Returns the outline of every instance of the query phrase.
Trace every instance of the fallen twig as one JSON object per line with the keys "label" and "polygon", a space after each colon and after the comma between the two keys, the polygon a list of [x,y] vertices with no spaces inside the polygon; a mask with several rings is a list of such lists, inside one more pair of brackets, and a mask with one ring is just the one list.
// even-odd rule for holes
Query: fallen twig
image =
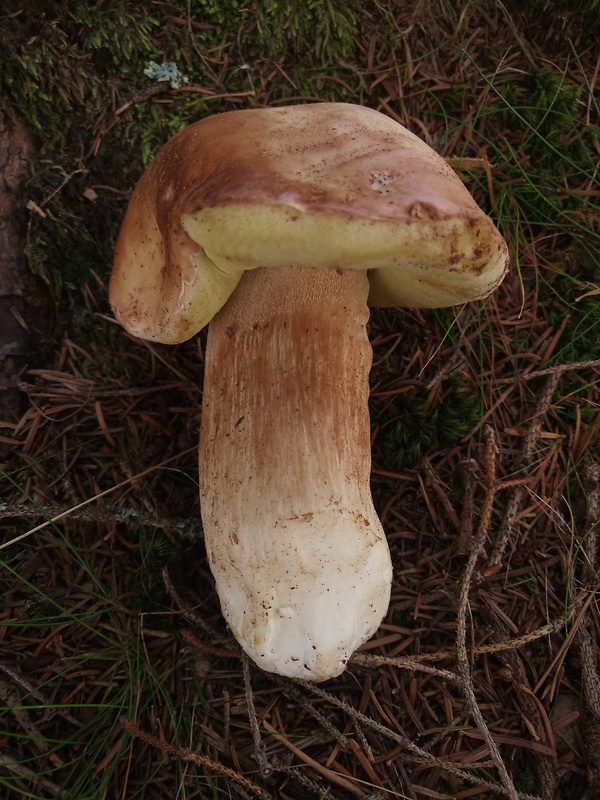
{"label": "fallen twig", "polygon": [[80,510],[97,500],[119,489],[124,487],[145,476],[175,461],[184,456],[197,451],[196,446],[180,452],[156,465],[148,468],[135,475],[130,477],[87,499],[75,506],[62,511],[44,522],[20,535],[15,537],[0,545],[0,550],[7,548],[42,530],[75,512]]}
{"label": "fallen twig", "polygon": [[458,671],[463,683],[462,687],[471,713],[499,772],[504,787],[510,800],[517,800],[518,794],[497,746],[492,736],[477,702],[467,650],[467,619],[470,588],[477,563],[481,555],[489,530],[493,502],[497,488],[495,467],[498,447],[495,435],[491,427],[485,426],[486,443],[484,467],[487,489],[477,537],[473,543],[461,583],[457,623],[457,634],[456,639]]}
{"label": "fallen twig", "polygon": [[62,798],[66,797],[64,790],[51,781],[39,775],[37,771],[28,768],[24,764],[5,754],[0,753],[0,767],[24,779],[29,783],[34,785],[38,784],[42,789],[57,798]]}
{"label": "fallen twig", "polygon": [[573,362],[565,364],[560,364],[546,368],[529,372],[521,372],[513,377],[500,379],[495,380],[496,385],[502,385],[529,380],[550,375],[555,375],[559,376],[569,371],[583,369],[596,369],[600,368],[600,358],[594,360]]}
{"label": "fallen twig", "polygon": [[84,508],[79,505],[60,506],[56,505],[34,505],[30,503],[10,503],[0,502],[0,519],[9,518],[33,518],[40,517],[58,519],[67,518],[79,521],[93,523],[123,523],[134,522],[150,528],[156,528],[175,533],[184,539],[189,539],[193,540],[202,538],[202,527],[199,518],[173,518],[161,517],[138,511],[130,507],[125,508],[109,505],[99,508]]}
{"label": "fallen twig", "polygon": [[262,800],[273,800],[272,796],[266,791],[235,771],[209,758],[194,752],[184,747],[174,745],[158,738],[144,731],[123,715],[120,720],[122,726],[135,738],[160,750],[164,753],[176,759],[192,763],[209,769],[216,773],[228,778]]}
{"label": "fallen twig", "polygon": [[[524,469],[530,464],[533,451],[539,432],[541,423],[549,408],[561,375],[561,371],[556,369],[550,372],[550,376],[539,399],[526,433],[519,458],[516,465],[516,469]],[[517,485],[507,504],[503,519],[499,529],[500,533],[489,560],[488,569],[500,563],[507,545],[513,534],[515,521],[526,491],[525,485]]]}
{"label": "fallen twig", "polygon": [[433,755],[406,737],[356,709],[347,703],[316,685],[298,680],[293,681],[307,690],[318,695],[333,705],[343,710],[352,720],[358,720],[367,727],[377,731],[387,738],[400,744],[406,752],[405,756],[414,762],[436,767],[458,777],[464,781],[495,792],[511,798],[515,796],[519,800],[542,800],[539,796],[518,792],[514,795],[510,794],[505,786],[492,783],[481,778],[475,774]]}

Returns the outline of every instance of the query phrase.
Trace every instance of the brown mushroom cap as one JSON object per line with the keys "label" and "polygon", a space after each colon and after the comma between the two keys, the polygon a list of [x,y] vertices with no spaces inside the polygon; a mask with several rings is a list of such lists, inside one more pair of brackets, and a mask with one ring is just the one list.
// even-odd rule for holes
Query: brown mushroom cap
{"label": "brown mushroom cap", "polygon": [[352,104],[327,103],[222,113],[199,121],[175,136],[161,150],[136,187],[118,239],[110,291],[113,308],[122,325],[139,337],[174,343],[189,338],[206,325],[226,301],[246,269],[283,266],[369,270],[371,306],[439,307],[458,304],[487,296],[501,281],[508,264],[507,246],[490,219],[480,209],[453,170],[431,148],[399,124],[379,112]]}

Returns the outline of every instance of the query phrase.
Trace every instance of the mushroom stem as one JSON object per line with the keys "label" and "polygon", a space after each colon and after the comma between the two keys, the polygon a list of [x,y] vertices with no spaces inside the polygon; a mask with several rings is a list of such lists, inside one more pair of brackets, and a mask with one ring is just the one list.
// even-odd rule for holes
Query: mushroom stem
{"label": "mushroom stem", "polygon": [[263,268],[246,272],[230,299],[210,324],[206,354],[200,452],[200,496],[206,545],[224,616],[244,650],[266,671],[318,681],[341,674],[351,653],[375,632],[388,607],[391,581],[391,562],[386,539],[375,511],[370,493],[369,372],[372,354],[366,331],[368,281],[365,271]]}

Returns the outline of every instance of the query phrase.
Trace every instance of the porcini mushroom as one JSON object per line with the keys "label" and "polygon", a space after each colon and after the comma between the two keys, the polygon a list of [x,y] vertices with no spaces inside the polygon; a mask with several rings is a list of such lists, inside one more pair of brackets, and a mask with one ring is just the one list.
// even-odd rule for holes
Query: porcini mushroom
{"label": "porcini mushroom", "polygon": [[109,294],[115,314],[127,330],[141,338],[170,343],[186,340],[210,322],[206,353],[199,457],[201,509],[207,552],[225,618],[244,650],[265,670],[318,682],[342,673],[351,653],[375,633],[388,607],[392,574],[388,545],[371,499],[368,376],[372,358],[366,330],[369,305],[431,308],[453,305],[485,297],[499,284],[507,267],[507,248],[500,234],[444,160],[413,134],[383,114],[354,104],[320,104],[229,112],[201,120],[178,134],[162,148],[134,190],[117,244]]}

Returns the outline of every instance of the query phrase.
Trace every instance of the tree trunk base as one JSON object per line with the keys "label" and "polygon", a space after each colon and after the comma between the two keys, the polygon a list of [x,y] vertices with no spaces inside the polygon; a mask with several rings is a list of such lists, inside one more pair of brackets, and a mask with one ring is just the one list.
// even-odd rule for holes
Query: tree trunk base
{"label": "tree trunk base", "polygon": [[26,235],[26,214],[23,196],[24,187],[30,176],[30,167],[35,148],[33,138],[24,124],[5,103],[0,103],[0,421],[18,418],[22,412],[24,396],[19,387],[20,374],[27,364],[33,334],[45,326],[49,297],[40,282],[30,273],[25,255]]}

